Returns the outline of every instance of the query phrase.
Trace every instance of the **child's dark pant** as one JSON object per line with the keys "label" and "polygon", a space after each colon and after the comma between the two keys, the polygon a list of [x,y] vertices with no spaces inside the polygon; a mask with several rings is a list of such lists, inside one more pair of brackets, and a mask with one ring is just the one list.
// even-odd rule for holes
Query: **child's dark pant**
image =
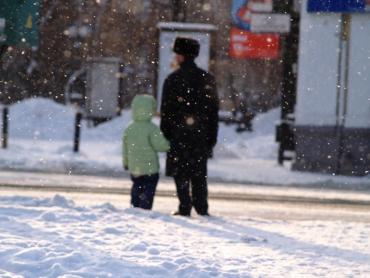
{"label": "child's dark pant", "polygon": [[131,206],[149,210],[152,209],[154,196],[159,179],[159,174],[153,174],[151,175],[146,175],[135,177],[131,175],[131,180],[133,181],[133,185],[131,191]]}

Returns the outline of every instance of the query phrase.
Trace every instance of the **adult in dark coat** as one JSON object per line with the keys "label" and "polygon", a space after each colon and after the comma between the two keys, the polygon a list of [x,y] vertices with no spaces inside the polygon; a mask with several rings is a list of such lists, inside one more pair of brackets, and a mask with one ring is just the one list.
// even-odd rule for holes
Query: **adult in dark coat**
{"label": "adult in dark coat", "polygon": [[178,211],[173,214],[190,216],[192,206],[199,215],[208,215],[207,162],[217,141],[218,123],[218,109],[219,104],[215,80],[213,76],[195,65],[194,59],[199,55],[200,44],[195,40],[186,38],[176,38],[173,50],[176,54],[176,59],[180,68],[168,76],[164,83],[161,107],[161,129],[165,136],[170,142],[171,148],[167,155],[166,168],[166,175],[174,177],[180,205]]}

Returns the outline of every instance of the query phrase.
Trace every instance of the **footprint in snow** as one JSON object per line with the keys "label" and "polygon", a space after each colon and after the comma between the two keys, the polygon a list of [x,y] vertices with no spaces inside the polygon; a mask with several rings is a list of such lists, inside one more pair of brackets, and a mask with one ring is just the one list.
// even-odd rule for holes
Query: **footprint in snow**
{"label": "footprint in snow", "polygon": [[140,243],[138,244],[137,244],[131,247],[130,250],[132,251],[145,252],[147,249],[147,245],[144,243]]}
{"label": "footprint in snow", "polygon": [[123,233],[119,230],[115,228],[109,227],[110,228],[106,228],[105,227],[104,232],[108,234],[112,234],[119,235]]}
{"label": "footprint in snow", "polygon": [[159,255],[160,253],[160,251],[158,249],[154,248],[150,248],[148,251],[149,254],[154,255]]}
{"label": "footprint in snow", "polygon": [[241,239],[242,242],[249,243],[267,243],[268,241],[267,239],[258,237],[242,236]]}

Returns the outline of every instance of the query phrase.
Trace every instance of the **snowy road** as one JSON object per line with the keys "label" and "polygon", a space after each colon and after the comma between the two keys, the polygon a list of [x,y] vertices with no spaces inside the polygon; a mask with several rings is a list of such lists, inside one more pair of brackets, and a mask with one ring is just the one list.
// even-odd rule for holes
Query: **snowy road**
{"label": "snowy road", "polygon": [[[209,186],[210,208],[212,214],[220,216],[244,217],[242,218],[254,217],[268,219],[291,220],[332,220],[366,222],[370,222],[370,193],[366,191],[358,191],[338,190],[276,186],[258,186],[227,183],[217,183],[211,182]],[[62,195],[82,206],[91,206],[109,203],[118,208],[125,209],[129,207],[129,195],[131,183],[128,178],[114,178],[98,176],[51,174],[24,172],[1,171],[0,176],[0,196],[15,196],[19,195],[33,197],[51,198],[56,194]],[[154,210],[163,213],[168,214],[177,208],[177,200],[175,196],[175,187],[171,179],[160,179],[154,204]]]}
{"label": "snowy road", "polygon": [[[265,201],[259,200],[255,201],[225,200],[210,198],[210,209],[213,215],[236,218],[261,218],[271,220],[300,220],[345,221],[370,223],[370,206],[360,205],[334,204],[326,203],[322,204],[318,203],[304,203],[280,201]],[[24,196],[36,198],[52,198],[56,193],[74,201],[78,206],[97,206],[105,203],[109,203],[120,209],[125,209],[129,207],[129,195],[126,194],[77,192],[66,192],[42,190],[25,189],[15,190],[0,187],[0,196]],[[153,210],[166,214],[170,214],[177,207],[177,198],[174,196],[156,196]]]}

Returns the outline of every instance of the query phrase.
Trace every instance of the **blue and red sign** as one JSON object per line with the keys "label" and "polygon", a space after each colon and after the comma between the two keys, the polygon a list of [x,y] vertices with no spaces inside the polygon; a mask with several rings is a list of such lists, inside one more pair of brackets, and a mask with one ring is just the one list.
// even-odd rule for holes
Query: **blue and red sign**
{"label": "blue and red sign", "polygon": [[280,49],[280,43],[279,45],[280,38],[279,34],[257,34],[251,32],[251,24],[252,14],[256,12],[264,12],[272,10],[272,0],[233,0],[231,13],[232,17],[233,25],[230,36],[230,46],[229,53],[230,57],[240,59],[276,59],[279,57]]}
{"label": "blue and red sign", "polygon": [[251,30],[251,19],[253,13],[268,13],[272,12],[273,4],[273,0],[233,0],[232,5],[231,12],[233,23],[233,25],[243,30],[247,30],[247,31]]}
{"label": "blue and red sign", "polygon": [[250,30],[251,18],[251,14],[252,12],[250,6],[249,6],[251,1],[247,0],[233,0],[231,12],[233,23],[235,26],[241,29],[246,30]]}
{"label": "blue and red sign", "polygon": [[308,0],[307,8],[308,12],[324,12],[331,13],[329,12],[338,13],[343,13],[366,12],[370,12],[370,0]]}
{"label": "blue and red sign", "polygon": [[279,57],[280,49],[280,38],[279,34],[262,34],[254,33],[244,30],[233,27],[231,30],[230,46],[229,53],[230,57],[234,58],[243,59],[276,59]]}

